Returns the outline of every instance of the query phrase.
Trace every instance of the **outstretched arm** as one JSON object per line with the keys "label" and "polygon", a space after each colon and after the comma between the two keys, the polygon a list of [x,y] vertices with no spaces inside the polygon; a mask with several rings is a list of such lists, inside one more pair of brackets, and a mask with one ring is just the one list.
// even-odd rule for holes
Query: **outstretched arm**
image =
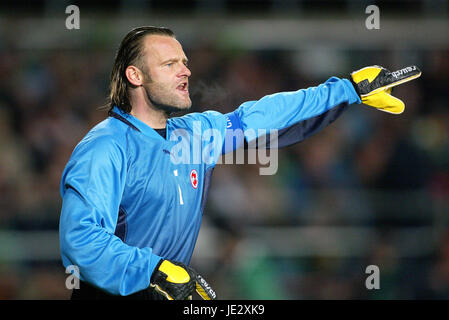
{"label": "outstretched arm", "polygon": [[[252,143],[262,136],[268,134],[270,130],[277,130],[278,136],[278,147],[284,147],[299,142],[316,133],[337,119],[350,104],[362,102],[350,80],[333,77],[318,86],[291,92],[284,92],[268,95],[257,101],[245,102],[233,112],[227,114],[228,123],[223,153],[237,149],[244,143]],[[245,139],[233,139],[236,129],[244,133]]]}
{"label": "outstretched arm", "polygon": [[[268,135],[270,130],[277,130],[277,148],[283,147],[299,142],[316,133],[330,124],[340,116],[349,104],[361,103],[389,113],[398,114],[403,112],[405,105],[401,100],[391,95],[393,87],[417,78],[421,75],[421,71],[415,66],[410,66],[397,71],[391,72],[381,66],[370,66],[351,73],[350,80],[333,77],[318,86],[291,92],[285,92],[268,95],[257,101],[245,102],[233,112],[226,115],[228,122],[222,154],[236,149],[247,143],[257,142],[260,137]],[[268,144],[264,146],[270,148],[268,137]],[[236,130],[242,134],[236,134]]]}

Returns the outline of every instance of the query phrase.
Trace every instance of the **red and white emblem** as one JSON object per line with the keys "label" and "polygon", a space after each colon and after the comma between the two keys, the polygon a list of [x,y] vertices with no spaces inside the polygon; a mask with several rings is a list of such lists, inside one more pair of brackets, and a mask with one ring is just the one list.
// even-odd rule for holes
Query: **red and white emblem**
{"label": "red and white emblem", "polygon": [[194,168],[190,173],[190,178],[191,184],[194,189],[197,189],[198,185],[198,175],[196,170]]}

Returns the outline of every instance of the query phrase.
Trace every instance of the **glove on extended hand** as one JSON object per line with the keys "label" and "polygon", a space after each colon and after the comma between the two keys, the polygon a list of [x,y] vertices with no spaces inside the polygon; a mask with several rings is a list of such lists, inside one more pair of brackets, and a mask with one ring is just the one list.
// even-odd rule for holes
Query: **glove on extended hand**
{"label": "glove on extended hand", "polygon": [[211,300],[216,299],[216,293],[204,279],[193,269],[179,262],[175,262],[167,260],[161,260],[152,274],[150,286],[169,300],[181,300],[192,299],[193,292],[195,289],[202,299],[207,300]]}
{"label": "glove on extended hand", "polygon": [[371,106],[383,111],[395,114],[399,114],[403,112],[405,108],[404,102],[390,94],[393,87],[417,78],[421,75],[421,71],[415,66],[411,66],[392,72],[380,66],[375,65],[360,69],[351,73],[351,80],[357,92],[361,99],[363,104]]}

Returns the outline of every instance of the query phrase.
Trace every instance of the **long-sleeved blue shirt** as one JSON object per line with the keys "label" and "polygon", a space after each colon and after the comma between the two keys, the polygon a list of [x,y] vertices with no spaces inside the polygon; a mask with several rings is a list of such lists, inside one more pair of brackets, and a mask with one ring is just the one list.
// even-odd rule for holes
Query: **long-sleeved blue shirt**
{"label": "long-sleeved blue shirt", "polygon": [[220,155],[240,146],[224,143],[230,132],[237,129],[254,132],[246,137],[247,142],[258,139],[258,129],[278,130],[278,148],[301,141],[326,126],[337,118],[348,104],[361,102],[350,81],[333,77],[317,87],[268,95],[259,100],[244,103],[232,113],[224,114],[214,111],[194,113],[168,119],[165,140],[153,129],[131,115],[115,108],[110,116],[90,130],[75,148],[62,174],[60,192],[63,200],[60,221],[60,249],[64,266],[76,265],[79,269],[81,279],[112,294],[128,295],[147,288],[153,271],[160,259],[168,259],[189,264],[198,236],[212,171]]}

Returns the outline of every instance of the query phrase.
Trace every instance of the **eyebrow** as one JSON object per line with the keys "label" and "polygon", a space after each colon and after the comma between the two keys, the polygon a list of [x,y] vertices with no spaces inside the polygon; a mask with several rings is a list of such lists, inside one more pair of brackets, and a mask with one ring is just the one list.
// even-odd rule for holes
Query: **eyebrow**
{"label": "eyebrow", "polygon": [[[171,58],[166,60],[165,60],[160,64],[165,64],[169,62],[175,62],[181,60],[177,58]],[[184,63],[188,63],[188,59],[187,58],[183,58],[181,59]]]}

